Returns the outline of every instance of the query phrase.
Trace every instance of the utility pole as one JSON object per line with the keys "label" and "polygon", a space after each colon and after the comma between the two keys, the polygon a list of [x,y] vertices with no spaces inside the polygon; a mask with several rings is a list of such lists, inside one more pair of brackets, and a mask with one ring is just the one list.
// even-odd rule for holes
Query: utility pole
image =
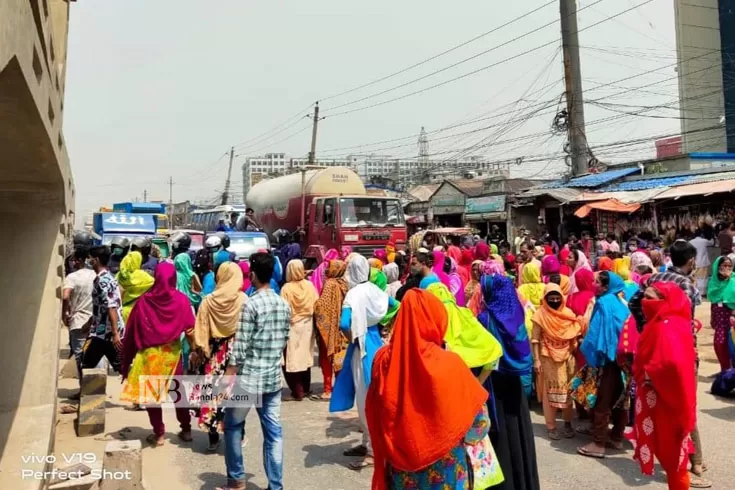
{"label": "utility pole", "polygon": [[313,124],[311,146],[311,150],[308,157],[308,165],[315,165],[316,155],[316,149],[317,133],[319,117],[319,103],[318,100],[315,104],[313,118]]}
{"label": "utility pole", "polygon": [[169,223],[168,228],[173,230],[173,183],[174,185],[172,175],[169,180],[169,196],[168,215]]}
{"label": "utility pole", "polygon": [[568,136],[572,167],[572,174],[575,176],[587,173],[589,169],[587,145],[584,116],[584,106],[579,48],[576,0],[560,0],[560,9],[566,91],[566,95],[568,119]]}
{"label": "utility pole", "polygon": [[231,184],[231,175],[233,163],[234,155],[234,146],[231,148],[228,169],[227,177],[221,203],[223,206],[228,204],[230,188]]}

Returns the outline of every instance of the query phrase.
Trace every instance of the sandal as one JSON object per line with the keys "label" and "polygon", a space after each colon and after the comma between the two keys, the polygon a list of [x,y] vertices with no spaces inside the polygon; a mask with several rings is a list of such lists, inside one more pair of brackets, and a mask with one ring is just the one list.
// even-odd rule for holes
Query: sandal
{"label": "sandal", "polygon": [[[708,470],[708,466],[706,463],[702,463],[699,465],[692,465],[692,470],[691,468],[690,472],[697,476],[701,477],[703,473],[707,472]],[[700,466],[700,471],[694,471],[694,466]]]}
{"label": "sandal", "polygon": [[159,438],[156,434],[151,434],[146,437],[146,442],[154,446],[159,447],[164,445],[164,441],[163,438]]}
{"label": "sandal", "polygon": [[361,471],[361,470],[366,468],[373,467],[374,465],[374,460],[371,458],[367,458],[361,461],[348,464],[348,468],[354,471]]}
{"label": "sandal", "polygon": [[690,488],[711,488],[713,484],[708,480],[698,476],[693,473],[694,477],[690,478]]}
{"label": "sandal", "polygon": [[222,440],[220,438],[218,441],[214,443],[210,443],[207,449],[208,452],[217,452],[219,448],[221,445]]}
{"label": "sandal", "polygon": [[622,451],[624,448],[624,444],[623,440],[609,440],[606,444],[606,446],[610,448],[618,451]]}
{"label": "sandal", "polygon": [[577,450],[578,454],[587,457],[598,459],[603,459],[606,457],[604,452],[601,452],[591,451],[582,446],[583,447],[578,447]]}
{"label": "sandal", "polygon": [[191,442],[193,439],[191,431],[181,431],[177,434],[179,439],[185,442]]}
{"label": "sandal", "polygon": [[575,437],[576,434],[575,430],[571,427],[567,427],[565,426],[561,432],[561,436],[566,439],[570,439]]}
{"label": "sandal", "polygon": [[359,446],[354,447],[343,452],[344,457],[345,456],[354,457],[363,457],[367,456],[367,447],[363,445],[359,445]]}
{"label": "sandal", "polygon": [[557,429],[547,429],[547,435],[551,440],[556,441],[560,440],[562,438],[561,437]]}
{"label": "sandal", "polygon": [[324,393],[317,395],[318,394],[313,394],[309,396],[309,399],[313,401],[330,401],[331,397],[331,393]]}

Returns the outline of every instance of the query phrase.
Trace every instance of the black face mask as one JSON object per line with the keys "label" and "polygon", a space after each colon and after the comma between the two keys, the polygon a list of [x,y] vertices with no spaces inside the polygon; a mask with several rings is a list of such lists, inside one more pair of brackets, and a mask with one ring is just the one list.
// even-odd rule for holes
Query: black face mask
{"label": "black face mask", "polygon": [[560,309],[562,303],[560,302],[562,301],[547,301],[548,306],[552,309],[556,310]]}

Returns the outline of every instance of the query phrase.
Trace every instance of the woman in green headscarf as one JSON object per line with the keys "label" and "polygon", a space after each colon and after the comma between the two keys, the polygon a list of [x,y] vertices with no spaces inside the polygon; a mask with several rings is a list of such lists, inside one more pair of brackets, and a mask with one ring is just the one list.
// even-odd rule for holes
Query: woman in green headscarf
{"label": "woman in green headscarf", "polygon": [[202,286],[200,281],[194,270],[190,256],[186,253],[180,253],[173,259],[177,274],[177,290],[185,294],[189,299],[190,303],[195,310],[197,310],[202,300],[201,296]]}
{"label": "woman in green headscarf", "polygon": [[735,305],[735,278],[733,278],[733,262],[728,256],[721,256],[715,260],[712,269],[712,275],[708,283],[707,297],[711,304],[711,325],[714,331],[714,349],[722,371],[732,367],[729,350],[728,337],[730,329],[730,318]]}
{"label": "woman in green headscarf", "polygon": [[382,291],[386,291],[388,283],[386,274],[378,269],[371,266],[369,278],[369,281],[379,287]]}
{"label": "woman in green headscarf", "polygon": [[483,368],[478,378],[481,383],[488,377],[493,367],[503,354],[502,347],[496,338],[487,330],[483,326],[469,309],[457,305],[455,297],[446,286],[440,283],[433,283],[427,287],[427,291],[433,294],[442,301],[448,315],[448,327],[444,339],[448,349],[460,356],[469,368]]}
{"label": "woman in green headscarf", "polygon": [[120,269],[116,277],[119,285],[123,291],[122,296],[122,309],[123,321],[126,322],[137,300],[153,286],[154,282],[154,278],[146,272],[141,269],[142,265],[142,256],[138,251],[128,253],[120,264]]}

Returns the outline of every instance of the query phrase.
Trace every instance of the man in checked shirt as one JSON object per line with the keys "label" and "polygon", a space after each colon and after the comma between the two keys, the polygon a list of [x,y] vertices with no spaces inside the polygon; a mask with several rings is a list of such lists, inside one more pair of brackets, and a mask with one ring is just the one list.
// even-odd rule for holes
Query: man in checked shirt
{"label": "man in checked shirt", "polygon": [[[690,300],[692,309],[692,318],[694,318],[694,311],[697,305],[701,303],[701,297],[691,276],[695,268],[695,263],[697,252],[694,246],[684,240],[677,240],[670,246],[670,253],[672,264],[665,272],[653,274],[648,280],[646,286],[650,286],[657,282],[671,282],[676,284],[686,293]],[[695,448],[695,453],[690,455],[691,471],[695,476],[690,483],[691,488],[710,488],[713,484],[701,476],[706,467],[703,460],[702,445],[697,425],[694,430],[691,435]],[[692,326],[695,350],[697,349],[697,337],[695,328]],[[698,352],[695,352],[697,365],[694,367],[695,377],[698,370],[699,359]]]}
{"label": "man in checked shirt", "polygon": [[[264,438],[264,464],[270,490],[283,490],[283,435],[280,420],[281,396],[281,357],[288,338],[291,318],[291,308],[269,287],[275,264],[273,257],[267,253],[256,253],[250,257],[250,279],[256,291],[243,306],[238,328],[233,344],[227,375],[238,375],[238,390],[261,399],[263,405],[256,408],[260,420]],[[225,458],[228,482],[226,489],[246,489],[245,471],[241,446],[245,421],[251,406],[225,407],[224,427],[225,431]]]}

